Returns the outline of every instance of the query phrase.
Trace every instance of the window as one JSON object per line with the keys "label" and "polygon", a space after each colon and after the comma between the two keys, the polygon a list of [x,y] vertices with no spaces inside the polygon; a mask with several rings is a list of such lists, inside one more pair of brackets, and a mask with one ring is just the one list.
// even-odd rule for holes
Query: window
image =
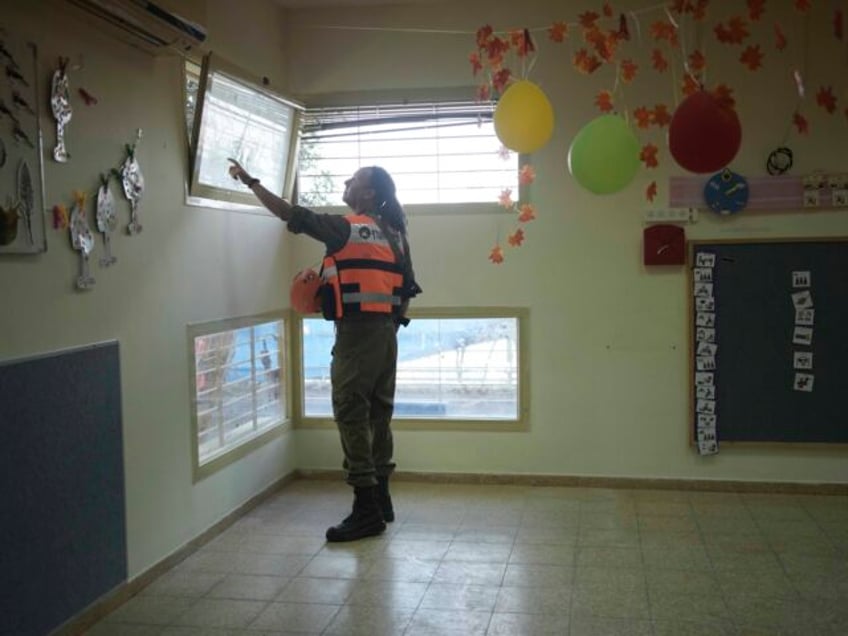
{"label": "window", "polygon": [[287,418],[285,323],[281,318],[258,318],[215,322],[190,326],[188,330],[190,350],[192,387],[192,412],[195,437],[195,477],[199,479],[248,452],[268,439],[269,434],[279,432]]}
{"label": "window", "polygon": [[[404,421],[415,421],[415,428],[474,428],[511,430],[523,427],[527,405],[523,395],[526,384],[522,377],[525,370],[522,333],[527,311],[518,309],[486,309],[454,311],[428,309],[413,312],[410,325],[398,331],[398,362],[394,420],[402,429]],[[303,318],[301,328],[302,381],[299,392],[304,419],[327,420],[332,419],[330,372],[331,350],[334,339],[334,324],[319,318]]]}
{"label": "window", "polygon": [[305,111],[298,172],[298,203],[311,206],[343,206],[344,181],[360,167],[378,164],[387,169],[394,178],[402,204],[496,203],[502,190],[508,188],[518,191],[518,157],[510,153],[503,154],[492,123],[493,105],[471,102],[438,103],[330,108],[310,108]]}
{"label": "window", "polygon": [[250,174],[260,179],[267,189],[290,199],[294,181],[295,153],[299,131],[301,107],[264,87],[261,80],[253,79],[246,73],[210,54],[204,58],[202,68],[187,60],[185,67],[185,109],[188,129],[191,133],[189,146],[191,173],[189,188],[189,197],[253,206],[257,205],[254,195],[228,175],[229,158],[236,158]]}

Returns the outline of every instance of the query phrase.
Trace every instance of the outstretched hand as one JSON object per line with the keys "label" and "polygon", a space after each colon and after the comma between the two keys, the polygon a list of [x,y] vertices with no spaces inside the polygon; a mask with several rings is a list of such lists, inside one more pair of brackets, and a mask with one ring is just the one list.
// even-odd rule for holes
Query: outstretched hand
{"label": "outstretched hand", "polygon": [[228,158],[228,160],[233,164],[228,169],[229,175],[234,179],[239,179],[244,183],[251,178],[250,176],[236,159]]}

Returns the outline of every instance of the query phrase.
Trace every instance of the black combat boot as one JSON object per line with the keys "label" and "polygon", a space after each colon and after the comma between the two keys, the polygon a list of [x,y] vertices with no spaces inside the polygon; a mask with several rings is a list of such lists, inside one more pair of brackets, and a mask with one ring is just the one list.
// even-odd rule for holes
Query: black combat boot
{"label": "black combat boot", "polygon": [[375,497],[377,488],[373,486],[368,487],[354,487],[354,493],[355,497],[351,514],[344,519],[341,523],[328,529],[326,533],[326,541],[335,542],[353,541],[385,532],[386,526]]}
{"label": "black combat boot", "polygon": [[377,502],[382,512],[384,521],[388,523],[393,522],[395,518],[392,501],[389,491],[389,476],[377,476],[377,492],[376,494]]}

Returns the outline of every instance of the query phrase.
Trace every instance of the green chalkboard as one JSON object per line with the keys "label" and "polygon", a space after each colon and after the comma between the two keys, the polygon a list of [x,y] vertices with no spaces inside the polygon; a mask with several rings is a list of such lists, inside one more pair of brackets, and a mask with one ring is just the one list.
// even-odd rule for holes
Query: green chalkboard
{"label": "green chalkboard", "polygon": [[691,403],[693,439],[714,423],[719,445],[725,442],[848,443],[848,247],[848,238],[831,239],[709,242],[690,241],[689,279],[691,343]]}

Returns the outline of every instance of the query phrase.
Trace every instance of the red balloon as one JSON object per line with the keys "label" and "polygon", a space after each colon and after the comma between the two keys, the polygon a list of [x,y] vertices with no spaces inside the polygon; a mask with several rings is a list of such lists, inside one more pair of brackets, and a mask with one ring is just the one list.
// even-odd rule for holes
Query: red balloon
{"label": "red balloon", "polygon": [[699,91],[686,98],[677,108],[670,123],[668,143],[670,151],[676,162],[685,169],[697,173],[712,173],[726,167],[736,155],[740,147],[742,134],[740,121],[734,109],[721,103],[711,93]]}
{"label": "red balloon", "polygon": [[321,308],[320,298],[318,293],[321,285],[321,280],[319,276],[313,269],[308,268],[301,271],[294,277],[290,290],[290,298],[291,306],[298,312],[302,314],[310,314],[319,312]]}

